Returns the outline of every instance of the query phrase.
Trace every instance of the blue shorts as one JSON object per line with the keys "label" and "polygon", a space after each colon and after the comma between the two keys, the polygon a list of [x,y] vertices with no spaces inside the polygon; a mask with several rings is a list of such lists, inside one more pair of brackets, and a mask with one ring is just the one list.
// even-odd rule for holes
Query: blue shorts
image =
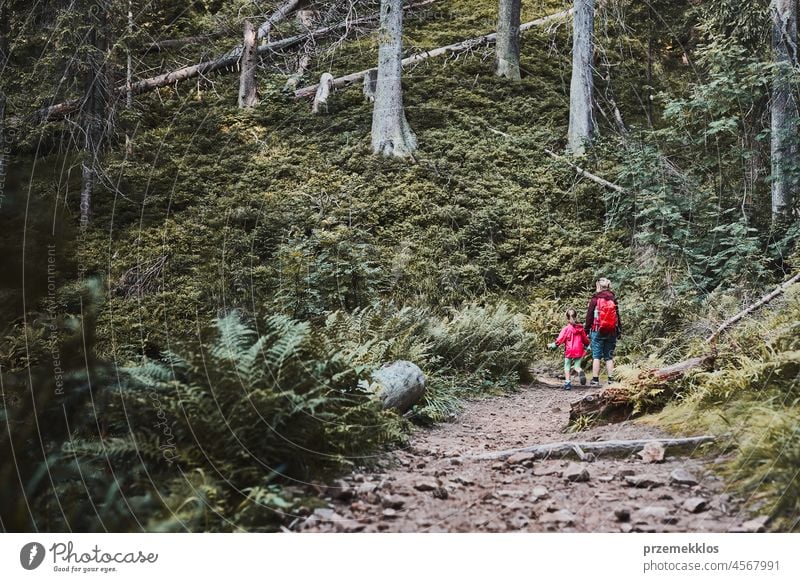
{"label": "blue shorts", "polygon": [[616,334],[606,335],[602,335],[597,331],[591,331],[590,335],[592,355],[593,359],[602,359],[608,361],[613,360],[616,343]]}

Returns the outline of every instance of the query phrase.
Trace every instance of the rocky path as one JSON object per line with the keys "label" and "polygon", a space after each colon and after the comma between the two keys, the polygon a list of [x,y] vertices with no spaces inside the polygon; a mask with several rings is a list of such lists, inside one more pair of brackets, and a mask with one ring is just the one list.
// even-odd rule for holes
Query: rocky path
{"label": "rocky path", "polygon": [[[383,472],[355,473],[325,489],[328,505],[294,521],[291,529],[299,531],[378,532],[504,532],[508,531],[633,532],[699,532],[760,531],[764,522],[740,513],[738,501],[725,491],[723,481],[713,473],[715,460],[667,455],[662,463],[648,463],[635,455],[629,458],[604,458],[582,463],[564,460],[531,460],[521,453],[501,462],[464,458],[485,452],[569,440],[591,441],[596,440],[653,438],[667,436],[656,429],[630,422],[596,428],[578,434],[564,433],[570,402],[578,398],[586,388],[565,392],[555,381],[543,380],[507,396],[471,402],[456,421],[416,432],[407,448],[390,453]],[[631,485],[632,477],[644,477],[640,487]]]}

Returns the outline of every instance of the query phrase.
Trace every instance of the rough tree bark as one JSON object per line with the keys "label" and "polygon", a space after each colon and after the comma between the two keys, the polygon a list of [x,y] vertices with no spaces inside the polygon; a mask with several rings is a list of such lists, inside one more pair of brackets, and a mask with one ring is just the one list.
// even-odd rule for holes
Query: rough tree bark
{"label": "rough tree bark", "polygon": [[5,141],[4,124],[5,112],[6,98],[0,87],[0,208],[2,205],[2,199],[5,193],[3,187],[5,183],[6,169],[6,152]]}
{"label": "rough tree bark", "polygon": [[105,132],[106,114],[109,104],[109,96],[108,77],[106,69],[106,59],[108,47],[108,6],[106,0],[97,0],[92,6],[99,10],[86,10],[90,31],[88,36],[87,65],[84,81],[85,85],[85,97],[81,110],[83,138],[83,159],[81,163],[80,224],[84,228],[91,220],[92,198],[96,175],[96,162]]}
{"label": "rough tree bark", "polygon": [[793,183],[793,177],[797,173],[792,169],[796,163],[798,134],[797,121],[798,112],[791,85],[794,67],[798,65],[797,44],[797,8],[795,0],[772,0],[770,7],[772,19],[772,37],[773,59],[776,66],[775,76],[773,80],[771,110],[771,162],[772,170],[771,193],[772,222],[774,227],[785,225],[791,218],[793,191],[796,187]]}
{"label": "rough tree bark", "polygon": [[[5,123],[5,113],[6,99],[4,91],[4,87],[0,83],[0,202],[5,193],[3,187],[7,170],[6,165],[6,158],[5,135],[4,131]],[[0,0],[0,79],[4,78],[2,75],[5,71],[8,58],[8,8],[6,0]]]}
{"label": "rough tree bark", "polygon": [[496,72],[498,76],[514,80],[520,80],[520,22],[521,0],[499,0],[498,21],[496,49]]}
{"label": "rough tree bark", "polygon": [[592,69],[593,58],[594,0],[575,0],[574,4],[573,27],[573,64],[570,91],[570,108],[567,150],[576,155],[582,155],[585,151],[586,144],[594,137],[595,127],[592,105],[593,86]]}
{"label": "rough tree bark", "polygon": [[256,36],[254,27],[250,21],[245,20],[244,25],[243,42],[243,46],[240,69],[240,80],[238,102],[239,108],[251,108],[258,104],[257,89],[255,77],[256,65]]}
{"label": "rough tree bark", "polygon": [[[126,46],[127,63],[126,70],[126,108],[131,110],[133,103],[133,94],[131,89],[132,83],[132,56],[130,46]],[[128,44],[131,40],[133,35],[133,23],[132,0],[128,0],[127,24]]]}
{"label": "rough tree bark", "polygon": [[380,12],[378,71],[376,85],[371,137],[374,153],[389,156],[405,157],[412,154],[417,148],[416,138],[407,121],[404,110],[401,80],[402,72],[402,44],[403,6],[402,0],[382,0]]}

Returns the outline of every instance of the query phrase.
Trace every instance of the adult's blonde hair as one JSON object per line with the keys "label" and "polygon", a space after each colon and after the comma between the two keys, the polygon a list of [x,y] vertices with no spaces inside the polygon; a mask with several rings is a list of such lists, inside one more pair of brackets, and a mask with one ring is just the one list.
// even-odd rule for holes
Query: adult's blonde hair
{"label": "adult's blonde hair", "polygon": [[597,279],[597,286],[598,286],[600,290],[610,290],[611,286],[611,281],[608,279],[604,277]]}

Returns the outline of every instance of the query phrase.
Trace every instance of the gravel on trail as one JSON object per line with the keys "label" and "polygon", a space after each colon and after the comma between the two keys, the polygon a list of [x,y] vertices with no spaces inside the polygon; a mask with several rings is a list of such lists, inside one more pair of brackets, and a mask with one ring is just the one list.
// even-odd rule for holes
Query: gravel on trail
{"label": "gravel on trail", "polygon": [[570,404],[589,389],[564,391],[557,382],[542,378],[512,394],[469,402],[457,420],[414,432],[407,447],[387,454],[380,471],[357,471],[323,488],[326,507],[309,510],[291,524],[290,530],[315,532],[689,532],[761,531],[749,515],[741,512],[738,500],[725,489],[725,483],[713,470],[719,459],[673,455],[668,448],[662,462],[650,462],[636,454],[623,458],[600,457],[589,463],[568,459],[534,460],[522,452],[501,461],[471,459],[476,454],[551,442],[643,439],[669,436],[653,427],[630,421],[597,427],[578,433],[565,433]]}

